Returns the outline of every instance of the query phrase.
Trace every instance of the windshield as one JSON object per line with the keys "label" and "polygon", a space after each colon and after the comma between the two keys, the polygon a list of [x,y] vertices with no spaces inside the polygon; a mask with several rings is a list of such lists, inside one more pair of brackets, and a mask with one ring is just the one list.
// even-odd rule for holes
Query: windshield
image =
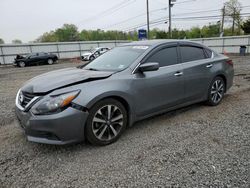
{"label": "windshield", "polygon": [[145,52],[148,47],[149,46],[126,46],[122,47],[117,47],[107,52],[101,56],[91,62],[84,67],[84,69],[94,70],[109,71],[119,71],[125,69],[131,65],[143,52]]}
{"label": "windshield", "polygon": [[90,52],[93,53],[98,50],[96,49],[91,49]]}

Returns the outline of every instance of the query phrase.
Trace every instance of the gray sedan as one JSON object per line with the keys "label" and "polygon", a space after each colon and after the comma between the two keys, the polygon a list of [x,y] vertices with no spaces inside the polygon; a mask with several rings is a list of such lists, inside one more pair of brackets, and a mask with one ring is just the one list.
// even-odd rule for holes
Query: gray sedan
{"label": "gray sedan", "polygon": [[232,62],[228,57],[221,55],[202,45],[188,41],[162,40],[156,40],[154,41],[145,41],[126,44],[115,48],[87,64],[74,68],[63,69],[43,74],[34,78],[29,81],[18,91],[16,99],[16,113],[20,123],[24,130],[29,141],[50,144],[65,144],[83,141],[87,139],[90,143],[98,145],[104,145],[109,144],[117,140],[124,131],[127,126],[131,126],[135,122],[147,118],[151,116],[199,102],[204,101],[213,106],[218,105],[221,101],[226,91],[232,86],[234,71]]}

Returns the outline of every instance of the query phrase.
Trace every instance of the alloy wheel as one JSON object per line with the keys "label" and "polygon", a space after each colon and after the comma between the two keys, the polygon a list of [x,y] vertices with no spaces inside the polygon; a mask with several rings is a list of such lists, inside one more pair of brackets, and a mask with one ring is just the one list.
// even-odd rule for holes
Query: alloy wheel
{"label": "alloy wheel", "polygon": [[211,91],[211,99],[214,103],[218,103],[222,100],[224,93],[224,82],[222,80],[218,79],[219,80],[215,80],[212,86]]}
{"label": "alloy wheel", "polygon": [[48,59],[48,64],[51,65],[53,64],[53,60],[52,59]]}
{"label": "alloy wheel", "polygon": [[106,105],[102,107],[95,113],[95,114],[92,121],[92,130],[96,138],[101,141],[109,141],[116,137],[120,132],[122,129],[124,122],[124,116],[121,109],[118,106],[114,105]]}

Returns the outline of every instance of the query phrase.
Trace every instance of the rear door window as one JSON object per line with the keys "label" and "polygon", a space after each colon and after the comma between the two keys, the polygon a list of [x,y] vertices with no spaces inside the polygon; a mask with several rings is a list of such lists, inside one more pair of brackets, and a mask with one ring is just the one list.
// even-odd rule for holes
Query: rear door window
{"label": "rear door window", "polygon": [[186,62],[193,61],[197,60],[206,59],[206,58],[203,48],[192,46],[180,46],[180,50],[182,59],[182,62]]}
{"label": "rear door window", "polygon": [[176,64],[178,63],[177,48],[178,47],[168,47],[163,49],[162,49],[158,51],[148,58],[146,62],[155,62],[159,63],[159,66],[162,67]]}

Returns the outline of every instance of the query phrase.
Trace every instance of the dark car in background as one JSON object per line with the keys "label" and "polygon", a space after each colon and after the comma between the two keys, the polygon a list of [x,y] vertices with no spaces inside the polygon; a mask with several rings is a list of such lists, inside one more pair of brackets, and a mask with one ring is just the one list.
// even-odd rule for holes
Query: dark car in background
{"label": "dark car in background", "polygon": [[14,61],[14,65],[18,66],[19,67],[23,67],[31,65],[44,64],[48,64],[50,65],[57,61],[58,59],[57,55],[49,53],[42,52],[40,53],[32,53],[25,56],[17,55]]}
{"label": "dark car in background", "polygon": [[158,114],[196,103],[206,101],[208,105],[217,106],[222,100],[224,95],[229,89],[233,83],[234,70],[232,61],[226,56],[219,54],[200,44],[186,41],[179,41],[158,40],[154,41],[145,41],[126,44],[115,48],[104,54],[91,62],[75,68],[71,68],[63,69],[43,74],[34,78],[27,82],[20,89],[17,94],[16,101],[16,113],[21,125],[24,129],[29,141],[51,144],[65,144],[82,141],[86,138],[91,144],[104,145],[109,144],[117,140],[123,132],[127,126],[131,126],[135,122],[149,117]]}

